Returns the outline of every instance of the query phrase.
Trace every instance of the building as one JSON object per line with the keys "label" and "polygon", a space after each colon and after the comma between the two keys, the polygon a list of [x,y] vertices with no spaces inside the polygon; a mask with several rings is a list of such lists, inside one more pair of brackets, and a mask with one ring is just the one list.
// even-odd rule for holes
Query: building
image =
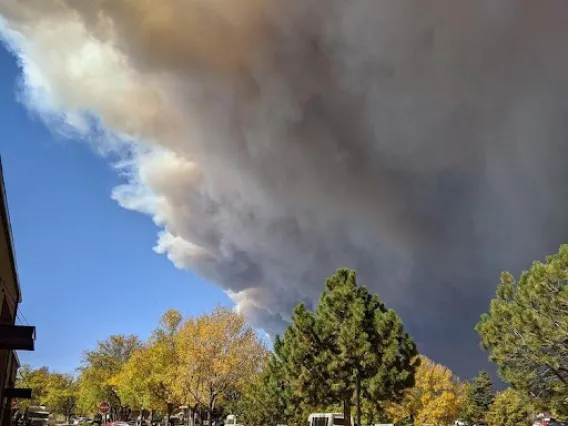
{"label": "building", "polygon": [[16,350],[34,350],[35,327],[29,326],[16,325],[18,306],[22,300],[22,296],[17,273],[12,236],[1,162],[0,163],[0,426],[9,426],[11,418],[12,398],[31,398],[31,391],[27,389],[15,389],[15,380],[19,362]]}

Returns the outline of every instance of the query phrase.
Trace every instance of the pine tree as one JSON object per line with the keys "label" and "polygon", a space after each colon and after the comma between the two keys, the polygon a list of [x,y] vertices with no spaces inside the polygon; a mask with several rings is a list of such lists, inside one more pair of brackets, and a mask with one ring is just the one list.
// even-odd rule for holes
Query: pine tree
{"label": "pine tree", "polygon": [[240,399],[234,412],[248,426],[256,426],[286,424],[290,424],[286,409],[286,389],[281,369],[276,357],[272,357],[262,373],[257,375],[243,391],[242,397]]}
{"label": "pine tree", "polygon": [[360,379],[362,397],[377,403],[399,400],[404,390],[414,385],[414,374],[419,361],[415,344],[412,339],[404,330],[401,320],[394,311],[386,308],[377,295],[369,293],[365,287],[357,285],[355,272],[347,269],[341,269],[328,278],[315,313],[310,312],[304,305],[299,305],[294,311],[292,324],[286,332],[282,343],[275,353],[282,360],[286,376],[291,385],[290,398],[296,398],[293,405],[306,407],[343,406],[347,426],[351,426],[351,415],[357,375]]}
{"label": "pine tree", "polygon": [[550,405],[560,412],[568,412],[568,245],[563,245],[558,253],[547,258],[546,263],[535,262],[529,270],[522,273],[518,283],[510,273],[503,273],[494,299],[491,303],[489,313],[483,315],[476,329],[481,338],[483,348],[490,352],[490,359],[498,365],[500,376],[516,388]]}
{"label": "pine tree", "polygon": [[493,402],[494,396],[492,388],[493,386],[491,379],[488,373],[482,370],[472,381],[467,387],[467,399],[465,413],[465,418],[470,421],[477,423],[484,420],[490,407]]}

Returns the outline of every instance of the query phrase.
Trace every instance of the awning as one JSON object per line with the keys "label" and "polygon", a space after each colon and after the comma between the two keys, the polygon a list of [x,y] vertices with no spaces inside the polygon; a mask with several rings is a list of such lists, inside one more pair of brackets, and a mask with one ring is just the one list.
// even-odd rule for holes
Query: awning
{"label": "awning", "polygon": [[15,350],[25,350],[34,351],[34,343],[36,335],[34,326],[8,325],[0,325],[0,349]]}
{"label": "awning", "polygon": [[10,398],[27,399],[31,399],[32,397],[32,389],[26,388],[8,388],[6,389],[5,390],[5,395]]}

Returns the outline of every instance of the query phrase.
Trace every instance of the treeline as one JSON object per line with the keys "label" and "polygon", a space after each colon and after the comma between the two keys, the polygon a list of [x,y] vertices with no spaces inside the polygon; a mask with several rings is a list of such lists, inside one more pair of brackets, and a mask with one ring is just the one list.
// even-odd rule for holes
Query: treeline
{"label": "treeline", "polygon": [[22,400],[18,401],[18,407],[22,410],[31,405],[44,404],[50,407],[53,412],[68,417],[72,415],[76,408],[79,388],[77,379],[73,376],[49,371],[47,367],[33,369],[28,365],[23,365],[18,371],[18,382],[21,387],[32,388],[33,400]]}
{"label": "treeline", "polygon": [[[460,381],[449,369],[420,355],[397,314],[363,286],[357,285],[355,271],[341,269],[330,276],[314,313],[301,304],[294,310],[291,323],[282,338],[275,338],[273,353],[269,353],[261,341],[240,315],[222,308],[210,314],[184,320],[177,311],[168,311],[147,343],[133,336],[112,336],[87,353],[77,379],[68,381],[70,390],[77,412],[93,412],[102,400],[119,409],[126,406],[169,412],[181,404],[206,412],[206,418],[229,413],[237,414],[247,426],[256,426],[304,423],[311,412],[344,412],[349,426],[351,415],[365,424],[388,422],[421,425],[447,425],[458,418],[473,423],[485,421],[491,426],[526,424],[536,412],[549,411],[558,416],[568,415],[568,246],[562,246],[558,254],[547,258],[545,263],[536,262],[516,280],[509,272],[503,274],[494,299],[476,327],[482,346],[499,368],[499,374],[511,387],[495,395],[489,374],[482,372],[470,382]],[[45,373],[45,369],[35,370],[23,369],[22,380],[34,387],[31,378]]]}
{"label": "treeline", "polygon": [[[66,416],[75,415],[91,415],[97,412],[100,402],[108,402],[112,407],[114,418],[126,420],[131,410],[146,410],[170,415],[182,405],[186,405],[201,413],[209,420],[219,406],[226,406],[256,376],[262,371],[269,355],[265,345],[252,328],[248,326],[242,316],[230,310],[218,308],[211,313],[194,318],[183,319],[179,311],[169,310],[162,316],[159,326],[145,343],[136,336],[114,335],[99,343],[95,349],[86,352],[76,377],[50,373],[47,368],[33,370],[28,367],[22,368],[19,375],[19,386],[32,388],[33,401],[19,401],[20,410],[30,404],[45,404],[52,412]],[[54,389],[52,377],[65,377],[67,386]],[[65,404],[59,403],[58,394],[66,394]]]}

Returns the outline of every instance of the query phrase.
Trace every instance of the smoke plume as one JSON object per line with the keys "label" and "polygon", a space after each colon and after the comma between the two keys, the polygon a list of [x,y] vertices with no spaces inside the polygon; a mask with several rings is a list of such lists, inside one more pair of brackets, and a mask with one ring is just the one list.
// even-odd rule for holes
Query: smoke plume
{"label": "smoke plume", "polygon": [[0,0],[1,34],[22,65],[22,98],[50,125],[74,137],[83,137],[123,155],[120,169],[127,181],[112,193],[121,206],[150,215],[161,230],[154,250],[167,255],[178,268],[192,269],[224,289],[253,323],[272,333],[281,331],[297,302],[316,303],[325,277],[339,266],[357,268],[360,279],[400,313],[423,352],[467,377],[485,365],[473,327],[495,290],[500,270],[518,271],[551,252],[568,237],[567,193],[568,115],[568,2],[561,0],[429,0]]}

